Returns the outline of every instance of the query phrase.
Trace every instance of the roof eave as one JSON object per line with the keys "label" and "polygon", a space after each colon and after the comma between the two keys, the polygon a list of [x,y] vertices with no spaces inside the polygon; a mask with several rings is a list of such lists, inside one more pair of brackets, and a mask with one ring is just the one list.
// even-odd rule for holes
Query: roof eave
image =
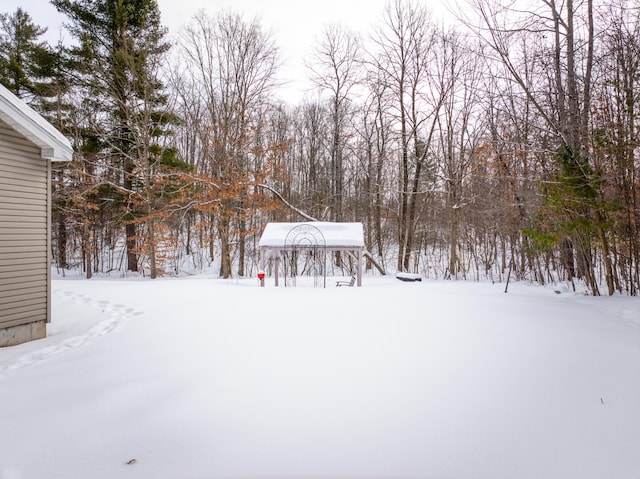
{"label": "roof eave", "polygon": [[0,84],[0,118],[19,133],[40,148],[42,158],[47,160],[64,162],[73,160],[73,150],[69,140],[52,125],[25,103]]}

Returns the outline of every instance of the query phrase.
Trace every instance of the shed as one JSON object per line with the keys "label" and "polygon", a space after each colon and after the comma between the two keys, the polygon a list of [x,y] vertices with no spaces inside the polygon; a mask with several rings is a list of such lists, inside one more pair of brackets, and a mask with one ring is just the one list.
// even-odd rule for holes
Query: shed
{"label": "shed", "polygon": [[363,258],[365,246],[364,240],[363,225],[359,222],[304,222],[300,223],[274,222],[266,225],[259,242],[259,269],[264,272],[266,263],[270,258],[274,258],[274,267],[275,285],[278,286],[279,278],[279,266],[282,255],[292,251],[319,250],[325,253],[340,251],[352,256],[356,261],[356,286],[362,286]]}
{"label": "shed", "polygon": [[50,185],[52,161],[71,161],[73,152],[71,145],[63,135],[42,117],[0,84],[0,347],[14,345],[46,336],[46,325],[51,319],[51,273],[50,262],[51,240],[51,200]]}

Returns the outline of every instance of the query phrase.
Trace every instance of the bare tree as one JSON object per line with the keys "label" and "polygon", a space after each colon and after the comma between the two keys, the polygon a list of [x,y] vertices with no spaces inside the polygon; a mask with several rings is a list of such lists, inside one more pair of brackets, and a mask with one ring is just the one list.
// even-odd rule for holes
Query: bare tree
{"label": "bare tree", "polygon": [[449,222],[449,259],[448,276],[456,278],[460,270],[459,243],[460,223],[465,210],[475,202],[475,198],[468,195],[465,191],[473,165],[477,160],[475,156],[486,128],[486,121],[482,118],[480,96],[480,82],[482,75],[480,58],[468,46],[460,35],[452,33],[445,37],[442,48],[442,55],[444,60],[441,64],[442,73],[440,81],[445,93],[441,113],[438,117],[438,125],[442,179],[441,180],[447,198],[446,209]]}
{"label": "bare tree", "polygon": [[[555,205],[557,213],[564,217],[564,227],[559,221],[556,226],[564,230],[565,251],[576,250],[576,270],[594,294],[599,294],[594,265],[592,231],[596,231],[602,248],[609,293],[613,292],[613,282],[608,243],[597,178],[589,151],[594,41],[593,1],[589,0],[575,5],[573,0],[558,5],[555,0],[544,0],[535,10],[529,11],[504,6],[496,0],[473,0],[472,5],[480,20],[480,24],[474,31],[491,49],[495,56],[507,69],[513,81],[517,83],[554,136],[554,144],[547,144],[556,159],[553,172],[545,192]],[[538,52],[546,61],[547,71],[536,71],[537,83],[534,88],[526,79],[521,68],[532,55],[529,46],[538,42],[546,43],[546,49]]]}
{"label": "bare tree", "polygon": [[398,270],[408,270],[414,249],[414,232],[421,187],[424,179],[429,177],[429,155],[438,111],[442,104],[445,92],[437,81],[431,82],[431,67],[438,44],[438,30],[431,24],[429,10],[415,3],[403,0],[392,0],[385,8],[383,25],[377,29],[372,39],[375,48],[372,52],[372,62],[386,81],[386,91],[394,100],[393,105],[398,133],[399,154],[398,188]]}
{"label": "bare tree", "polygon": [[328,102],[330,106],[331,140],[329,145],[330,171],[331,219],[335,221],[343,221],[344,167],[344,159],[347,136],[348,111],[353,89],[359,82],[361,59],[361,50],[359,38],[352,32],[343,27],[335,25],[325,29],[323,38],[313,55],[310,67],[312,72],[312,81],[323,92],[328,92]]}
{"label": "bare tree", "polygon": [[617,208],[601,211],[612,225],[610,237],[612,265],[611,275],[616,289],[637,295],[640,282],[640,209],[637,192],[639,179],[637,153],[638,89],[636,80],[640,74],[640,16],[638,10],[630,9],[626,1],[609,2],[599,13],[600,21],[609,27],[601,33],[601,47],[594,62],[599,68],[596,74],[600,81],[594,86],[593,153],[596,171],[601,171],[606,185],[604,189],[605,202]]}
{"label": "bare tree", "polygon": [[[385,200],[385,193],[387,189],[388,181],[384,174],[384,168],[388,158],[391,154],[391,118],[386,90],[387,86],[377,70],[370,71],[366,83],[369,91],[369,95],[359,113],[360,120],[356,129],[360,144],[357,150],[360,157],[361,173],[364,177],[365,185],[358,196],[364,203],[363,207],[366,224],[366,239],[367,249],[375,253],[380,261],[384,263],[384,253],[385,245],[388,241],[383,230],[383,211],[386,207]],[[367,270],[372,267],[372,262],[367,260]]]}
{"label": "bare tree", "polygon": [[277,49],[270,35],[263,31],[257,21],[247,22],[238,14],[222,13],[213,18],[200,11],[183,34],[182,43],[184,54],[190,64],[196,83],[202,88],[208,116],[207,120],[210,137],[210,146],[207,169],[215,178],[220,187],[227,192],[216,205],[217,230],[221,256],[220,277],[227,278],[232,275],[232,238],[237,232],[238,240],[238,274],[243,277],[245,266],[245,248],[247,208],[247,191],[243,188],[231,188],[239,181],[239,176],[248,169],[251,144],[249,137],[256,112],[267,104],[268,95],[275,85],[275,75],[279,62]]}

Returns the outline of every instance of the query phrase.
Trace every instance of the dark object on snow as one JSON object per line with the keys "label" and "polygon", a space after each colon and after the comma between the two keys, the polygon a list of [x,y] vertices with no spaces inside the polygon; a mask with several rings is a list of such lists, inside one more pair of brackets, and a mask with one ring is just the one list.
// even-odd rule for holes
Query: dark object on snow
{"label": "dark object on snow", "polygon": [[398,272],[397,274],[396,272],[396,278],[402,281],[409,282],[422,281],[422,277],[418,274],[406,273],[402,272]]}
{"label": "dark object on snow", "polygon": [[354,287],[356,281],[356,277],[354,276],[352,276],[350,281],[337,281],[336,284],[337,287],[344,286]]}
{"label": "dark object on snow", "polygon": [[132,465],[137,463],[137,460],[134,458],[131,459],[125,463],[128,465]]}

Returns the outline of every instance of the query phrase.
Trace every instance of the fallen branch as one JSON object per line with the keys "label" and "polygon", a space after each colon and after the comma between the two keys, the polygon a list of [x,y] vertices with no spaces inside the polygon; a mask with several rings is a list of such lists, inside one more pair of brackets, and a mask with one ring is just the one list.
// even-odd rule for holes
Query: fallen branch
{"label": "fallen branch", "polygon": [[315,222],[319,220],[307,214],[290,203],[276,190],[270,186],[265,184],[258,184],[257,186],[264,189],[268,190],[272,193],[290,209],[300,215],[304,218],[309,221]]}
{"label": "fallen branch", "polygon": [[378,263],[374,258],[372,254],[367,250],[364,250],[363,254],[376,268],[379,271],[381,275],[386,275],[386,272],[382,266],[378,264]]}

